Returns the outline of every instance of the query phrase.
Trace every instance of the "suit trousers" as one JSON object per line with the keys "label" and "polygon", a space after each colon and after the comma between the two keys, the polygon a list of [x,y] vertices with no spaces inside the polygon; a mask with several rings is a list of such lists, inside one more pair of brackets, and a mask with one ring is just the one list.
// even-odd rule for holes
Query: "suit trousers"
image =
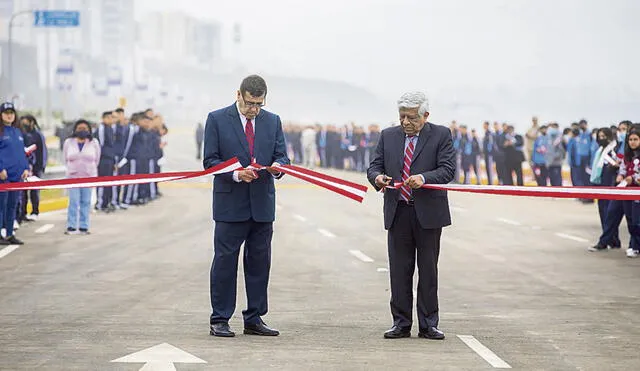
{"label": "suit trousers", "polygon": [[390,306],[394,324],[404,329],[412,327],[413,283],[414,271],[417,257],[418,274],[417,301],[416,306],[420,331],[432,326],[437,327],[439,322],[438,287],[438,261],[440,249],[440,240],[442,228],[430,229],[423,229],[419,224],[414,207],[400,200],[393,223],[388,232],[388,248],[390,275],[391,295]]}
{"label": "suit trousers", "polygon": [[210,320],[210,324],[228,322],[235,310],[236,304],[238,259],[241,246],[244,242],[243,261],[244,276],[247,299],[247,309],[243,311],[244,324],[256,324],[262,321],[260,317],[266,315],[268,308],[267,294],[271,259],[271,243],[273,232],[273,222],[262,223],[250,220],[243,222],[215,222],[214,235],[214,255],[210,273],[210,287],[212,314]]}

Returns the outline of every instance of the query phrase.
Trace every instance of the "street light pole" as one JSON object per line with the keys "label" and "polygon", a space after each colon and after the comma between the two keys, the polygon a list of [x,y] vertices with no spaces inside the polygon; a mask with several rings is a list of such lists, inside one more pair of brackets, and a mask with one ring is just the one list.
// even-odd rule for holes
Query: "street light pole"
{"label": "street light pole", "polygon": [[13,83],[13,60],[12,51],[13,23],[16,17],[20,15],[29,13],[33,13],[33,10],[26,10],[22,11],[12,14],[9,23],[9,28],[8,51],[8,64],[9,86],[9,94],[12,98],[14,94]]}

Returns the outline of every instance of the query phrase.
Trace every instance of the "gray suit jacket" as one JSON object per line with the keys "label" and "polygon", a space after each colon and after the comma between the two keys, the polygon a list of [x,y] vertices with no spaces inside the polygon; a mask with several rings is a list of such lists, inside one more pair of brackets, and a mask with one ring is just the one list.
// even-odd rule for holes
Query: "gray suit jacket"
{"label": "gray suit jacket", "polygon": [[[453,180],[456,166],[455,155],[451,133],[448,128],[427,122],[419,134],[410,170],[411,175],[423,175],[426,184],[447,184]],[[368,181],[378,190],[374,179],[381,174],[385,174],[393,178],[393,182],[401,182],[404,157],[404,151],[405,135],[401,126],[396,126],[383,130],[373,159],[367,172]],[[451,220],[447,194],[445,190],[421,189],[412,190],[415,203],[415,209],[418,220],[423,229],[435,229],[451,225]],[[387,230],[392,226],[400,195],[400,190],[386,189],[384,196],[384,223]]]}

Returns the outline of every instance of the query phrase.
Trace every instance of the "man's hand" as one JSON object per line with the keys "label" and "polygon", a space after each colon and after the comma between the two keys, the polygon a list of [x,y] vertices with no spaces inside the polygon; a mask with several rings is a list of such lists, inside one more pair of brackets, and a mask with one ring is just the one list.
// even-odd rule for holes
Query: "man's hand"
{"label": "man's hand", "polygon": [[625,178],[621,175],[618,175],[616,179],[616,183],[619,183],[623,181],[624,179]]}
{"label": "man's hand", "polygon": [[375,179],[375,182],[378,187],[383,189],[387,186],[390,185],[392,178],[387,176],[388,175],[380,174],[382,175],[378,175]]}
{"label": "man's hand", "polygon": [[[273,163],[271,167],[267,167],[266,170],[271,174],[274,176],[281,174],[281,171],[277,169],[277,163]],[[276,166],[274,166],[275,164]]]}
{"label": "man's hand", "polygon": [[238,178],[242,181],[249,183],[258,178],[258,177],[257,173],[253,170],[249,169],[244,169],[246,170],[239,170],[238,173]]}
{"label": "man's hand", "polygon": [[2,170],[0,173],[0,180],[6,180],[8,176],[6,170]]}
{"label": "man's hand", "polygon": [[420,188],[424,183],[423,179],[421,175],[413,175],[411,176],[405,180],[404,184],[409,186],[410,188],[415,189]]}
{"label": "man's hand", "polygon": [[633,180],[631,176],[627,176],[625,179],[625,181],[627,184],[628,185],[632,184],[633,182]]}
{"label": "man's hand", "polygon": [[23,181],[29,177],[29,170],[27,169],[28,170],[24,170],[21,177]]}

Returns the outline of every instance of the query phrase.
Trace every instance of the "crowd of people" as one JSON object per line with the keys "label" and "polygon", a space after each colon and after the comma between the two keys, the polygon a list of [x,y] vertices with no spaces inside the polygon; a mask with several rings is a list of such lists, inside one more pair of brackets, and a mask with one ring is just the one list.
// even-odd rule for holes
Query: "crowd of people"
{"label": "crowd of people", "polygon": [[[47,161],[47,151],[45,139],[34,116],[26,115],[19,117],[13,104],[9,102],[0,104],[0,114],[2,122],[0,126],[0,184],[21,182],[26,180],[29,176],[41,176],[45,169]],[[21,222],[37,220],[39,213],[39,191],[2,191],[0,195],[0,224],[1,228],[0,245],[23,245],[22,241],[15,236],[15,230],[19,229]],[[31,214],[27,213],[27,205],[30,200],[32,204]],[[27,148],[35,145],[36,149],[28,151]]]}
{"label": "crowd of people", "polygon": [[[160,173],[163,162],[163,149],[167,143],[164,138],[168,131],[162,116],[149,109],[126,116],[123,107],[110,111],[102,112],[100,123],[94,123],[82,118],[57,131],[62,153],[61,160],[68,178],[76,178]],[[28,114],[17,119],[15,107],[10,103],[3,103],[0,108],[3,123],[0,133],[0,183],[40,180],[46,170],[48,154],[45,138],[35,118]],[[133,205],[144,205],[162,196],[157,183],[91,188],[85,187],[68,189],[67,223],[65,233],[69,235],[90,235],[90,221],[92,192],[96,192],[96,202],[93,207],[96,212],[112,213],[118,210],[126,210]],[[0,220],[2,224],[2,236],[0,244],[5,245],[24,244],[13,233],[22,223],[37,221],[40,210],[40,190],[0,192]],[[35,151],[26,151],[33,144],[37,145]],[[28,213],[28,202],[32,210]]]}
{"label": "crowd of people", "polygon": [[[563,186],[563,165],[569,169],[569,182],[575,186],[640,186],[640,125],[627,120],[606,127],[590,128],[586,120],[577,121],[564,129],[556,122],[540,125],[535,116],[530,127],[522,136],[512,125],[484,122],[482,126],[482,136],[473,128],[453,122],[449,125],[457,158],[455,182],[471,183],[473,174],[477,184],[483,183],[507,185],[524,185],[523,164],[527,164],[538,186]],[[74,122],[65,133],[57,133],[61,140],[62,158],[68,178],[156,173],[161,171],[167,128],[161,116],[149,109],[126,116],[122,107],[111,111],[104,112],[100,123],[95,124],[83,119]],[[330,125],[299,125],[287,123],[283,127],[287,150],[292,162],[310,168],[318,167],[364,172],[369,165],[380,137],[380,125],[370,125],[365,129],[352,123],[341,127]],[[0,128],[0,182],[23,182],[30,176],[41,178],[47,167],[47,151],[45,139],[34,116],[26,115],[19,118],[12,103],[3,103],[0,108],[3,124]],[[640,201],[618,201],[598,200],[598,210],[603,234],[590,251],[622,248],[617,228],[625,217],[631,238],[625,254],[630,257],[640,256]],[[1,244],[23,244],[13,233],[23,223],[38,220],[40,191],[0,192],[0,222],[2,226]],[[95,211],[109,213],[127,209],[132,205],[143,205],[161,196],[156,183],[96,188]],[[66,234],[89,234],[92,188],[73,188],[68,190],[69,200]],[[201,155],[203,128],[200,124],[196,130],[197,158]],[[34,144],[37,149],[25,155],[25,149]],[[595,200],[581,199],[581,203],[592,204]],[[32,208],[28,214],[28,202]]]}
{"label": "crowd of people", "polygon": [[[627,120],[609,126],[590,128],[587,120],[578,120],[563,128],[556,122],[540,125],[537,117],[533,117],[531,127],[523,134],[518,133],[512,124],[483,122],[481,134],[475,129],[453,122],[449,125],[457,158],[457,164],[454,182],[470,184],[475,177],[476,184],[525,185],[524,164],[531,170],[531,175],[538,186],[562,186],[568,183],[574,186],[639,186],[640,168],[634,161],[640,162],[637,149],[640,142],[635,142],[640,125]],[[288,123],[283,126],[289,158],[295,163],[303,166],[341,169],[364,172],[369,165],[380,137],[380,126],[371,124],[367,129],[353,124],[340,127],[329,125],[299,125]],[[598,251],[621,248],[618,230],[623,216],[627,220],[630,242],[625,254],[631,258],[640,256],[640,201],[617,201],[597,200],[598,210],[602,228],[602,235],[595,246],[590,247],[588,251]],[[583,204],[594,204],[593,199],[578,199]],[[569,179],[563,179],[563,167],[568,168]]]}
{"label": "crowd of people", "polygon": [[[163,162],[163,149],[167,144],[163,137],[169,132],[161,116],[154,113],[152,109],[134,113],[128,118],[123,108],[103,112],[101,122],[94,127],[86,120],[81,119],[75,122],[70,137],[64,140],[62,151],[67,177],[72,178],[95,177],[160,173]],[[145,205],[161,196],[156,182],[132,185],[97,187],[94,209],[98,212],[112,213],[118,210],[126,210],[133,205]],[[91,199],[92,188],[71,188],[69,192],[69,200],[66,235],[89,234]]]}

